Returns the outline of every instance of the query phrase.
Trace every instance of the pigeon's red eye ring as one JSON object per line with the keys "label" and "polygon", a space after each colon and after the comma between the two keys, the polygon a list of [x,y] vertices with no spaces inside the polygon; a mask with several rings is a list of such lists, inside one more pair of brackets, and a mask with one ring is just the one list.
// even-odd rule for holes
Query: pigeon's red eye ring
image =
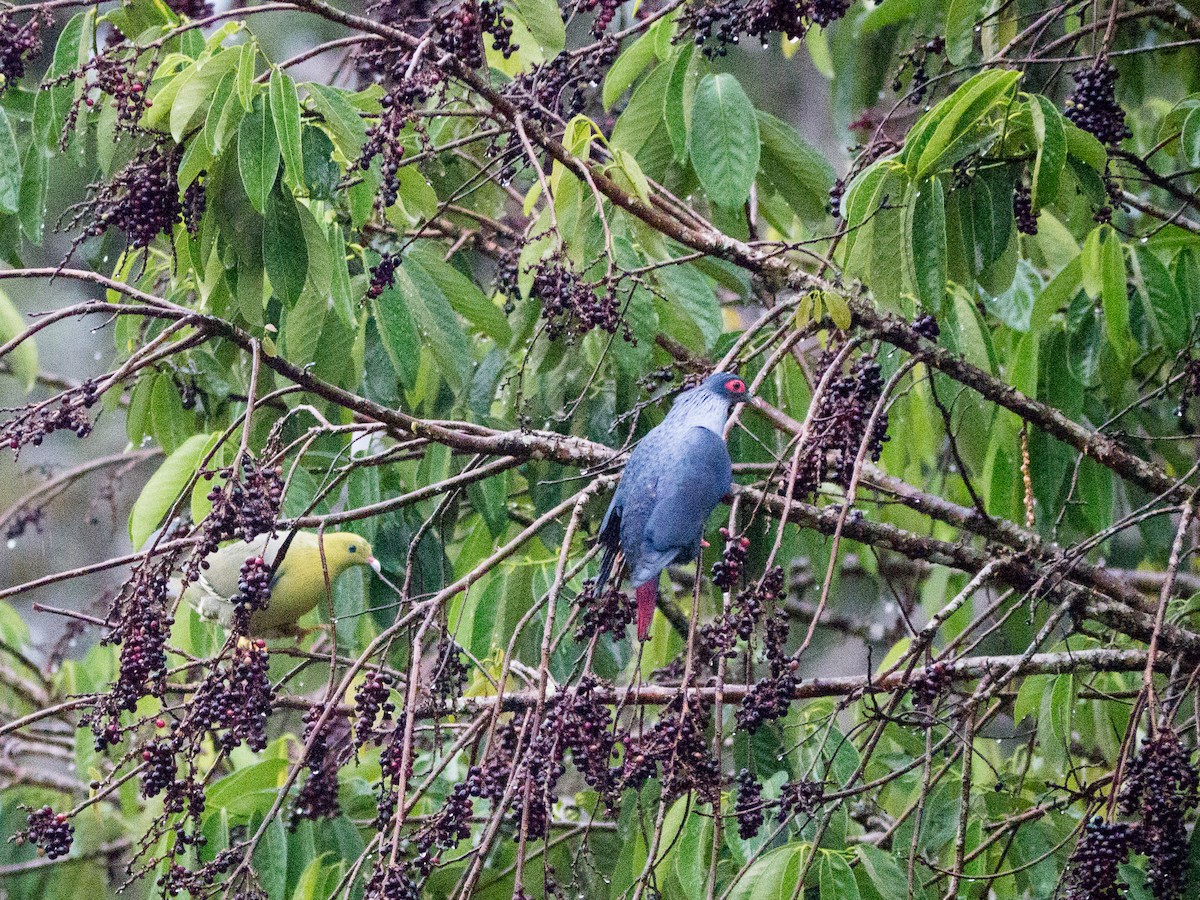
{"label": "pigeon's red eye ring", "polygon": [[740,379],[735,379],[728,382],[726,387],[731,393],[738,394],[742,394],[746,392],[746,384]]}

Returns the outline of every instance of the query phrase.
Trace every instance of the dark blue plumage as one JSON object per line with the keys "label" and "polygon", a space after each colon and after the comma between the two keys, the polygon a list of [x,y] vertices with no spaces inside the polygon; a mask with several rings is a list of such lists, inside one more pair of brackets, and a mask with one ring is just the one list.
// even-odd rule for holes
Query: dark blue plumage
{"label": "dark blue plumage", "polygon": [[623,554],[625,568],[638,592],[638,638],[646,640],[657,596],[659,573],[670,564],[687,562],[699,556],[704,527],[714,508],[731,487],[733,468],[722,432],[732,406],[747,399],[746,384],[734,374],[716,373],[699,386],[679,396],[665,419],[637,445],[630,457],[600,529],[599,541],[604,548],[596,588],[598,594],[612,573],[618,550]]}

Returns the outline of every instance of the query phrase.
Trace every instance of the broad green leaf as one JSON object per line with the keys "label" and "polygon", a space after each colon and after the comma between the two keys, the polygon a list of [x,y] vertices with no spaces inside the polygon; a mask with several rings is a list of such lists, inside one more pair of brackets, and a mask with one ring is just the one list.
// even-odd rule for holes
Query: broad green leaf
{"label": "broad green leaf", "polygon": [[239,59],[240,51],[230,48],[220,52],[210,59],[177,76],[180,86],[172,99],[167,118],[168,109],[161,106],[157,100],[151,109],[156,111],[161,108],[159,123],[165,118],[169,123],[170,132],[176,143],[181,143],[195,121],[199,118],[214,115],[214,99],[217,95],[216,89],[226,74],[233,71]]}
{"label": "broad green leaf", "polygon": [[1184,248],[1178,252],[1171,264],[1171,273],[1176,289],[1189,316],[1200,316],[1200,253],[1190,248]]}
{"label": "broad green leaf", "polygon": [[905,260],[916,295],[924,309],[936,315],[942,307],[946,285],[946,232],[944,195],[940,179],[935,177],[918,184],[910,184],[905,208]]}
{"label": "broad green leaf", "polygon": [[451,306],[437,284],[421,267],[415,259],[406,259],[396,272],[396,288],[404,298],[422,343],[430,350],[445,380],[458,392],[462,390],[474,365],[469,342]]}
{"label": "broad green leaf", "polygon": [[[10,374],[22,384],[27,392],[35,384],[39,369],[38,352],[34,339],[29,337],[3,357],[3,362],[7,364]],[[31,323],[23,317],[5,292],[0,289],[0,345],[5,343],[24,332]]]}
{"label": "broad green leaf", "polygon": [[[889,900],[893,898],[908,897],[908,881],[905,873],[895,856],[868,843],[855,846],[861,869],[866,875],[872,889],[879,900]],[[918,882],[915,887],[914,900],[921,900],[926,894]]]}
{"label": "broad green leaf", "polygon": [[650,64],[656,58],[653,37],[649,34],[644,34],[620,54],[607,73],[602,90],[602,101],[605,111],[609,110]]}
{"label": "broad green leaf", "polygon": [[699,77],[699,68],[696,62],[694,42],[689,41],[682,46],[672,66],[664,101],[664,116],[675,159],[681,162],[687,158],[687,147],[696,85]]}
{"label": "broad green leaf", "polygon": [[241,45],[237,76],[237,94],[244,112],[250,112],[253,107],[253,102],[256,94],[255,71],[258,50],[256,40],[252,39]]}
{"label": "broad green leaf", "polygon": [[738,207],[747,200],[757,172],[760,158],[760,135],[757,117],[753,106],[735,77],[726,73],[706,75],[697,86],[693,114],[692,128],[689,134],[689,155],[697,175],[709,198],[719,206]]}
{"label": "broad green leaf", "polygon": [[261,214],[265,214],[280,166],[280,152],[273,120],[264,98],[260,95],[254,102],[253,108],[242,119],[238,132],[238,164],[243,185],[253,207]]}
{"label": "broad green leaf", "polygon": [[516,13],[537,42],[546,59],[551,59],[564,49],[566,40],[565,26],[557,3],[553,0],[514,0]]}
{"label": "broad green leaf", "polygon": [[704,341],[705,351],[712,349],[724,328],[722,312],[714,290],[705,277],[690,265],[666,266],[658,272],[662,292],[670,303],[678,303],[696,325]]}
{"label": "broad green leaf", "polygon": [[49,155],[38,142],[33,142],[26,153],[19,193],[19,207],[18,211],[22,234],[33,245],[40,246],[44,236],[44,220],[48,187],[49,169]]}
{"label": "broad green leaf", "polygon": [[820,900],[860,900],[860,894],[853,873],[844,857],[834,851],[820,850],[821,856],[818,864],[819,894]]}
{"label": "broad green leaf", "polygon": [[410,389],[416,384],[421,345],[404,294],[393,286],[371,301],[373,313],[380,336],[388,357],[403,384]]}
{"label": "broad green leaf", "polygon": [[309,82],[304,85],[315,108],[325,122],[338,149],[348,161],[355,161],[359,156],[366,134],[366,126],[358,112],[348,101],[344,91],[316,82]]}
{"label": "broad green leaf", "polygon": [[1188,164],[1193,167],[1200,166],[1200,105],[1190,112],[1184,122],[1180,138],[1183,155]]}
{"label": "broad green leaf", "polygon": [[272,121],[289,183],[295,185],[304,185],[304,163],[300,117],[300,106],[294,81],[279,68],[273,68],[270,76],[268,90]]}
{"label": "broad green leaf", "polygon": [[228,137],[229,129],[221,130],[221,122],[225,118],[227,106],[232,103],[239,113],[238,121],[240,121],[241,106],[235,95],[237,72],[227,72],[222,78],[214,92],[212,102],[202,130],[202,138],[210,154],[216,156],[224,147],[224,140]]}
{"label": "broad green leaf", "polygon": [[821,223],[826,217],[830,191],[836,177],[834,170],[821,153],[801,139],[789,124],[763,111],[757,111],[757,117],[761,143],[760,171],[763,179],[775,189],[803,220],[811,224]]}
{"label": "broad green leaf", "polygon": [[794,896],[800,865],[805,853],[809,851],[808,845],[788,844],[760,856],[750,867],[728,896],[730,900],[789,900]]}
{"label": "broad green leaf", "polygon": [[1032,203],[1035,212],[1057,197],[1060,177],[1066,162],[1066,142],[1065,121],[1062,115],[1049,99],[1039,94],[1032,97],[1029,104],[1035,136],[1038,144],[1032,173]]}
{"label": "broad green leaf", "polygon": [[20,210],[19,201],[22,178],[21,159],[12,127],[4,110],[0,106],[0,213],[14,214]]}
{"label": "broad green leaf", "polygon": [[308,268],[308,253],[305,235],[296,202],[286,189],[273,191],[268,195],[263,224],[262,239],[263,266],[276,294],[286,305],[295,304],[305,284]]}
{"label": "broad green leaf", "polygon": [[[57,152],[62,129],[76,90],[81,89],[77,80],[69,80],[37,92],[34,109],[33,122],[34,140],[47,150]],[[45,82],[55,81],[75,70],[90,51],[92,27],[95,11],[90,9],[74,16],[67,22],[59,36],[51,64],[45,76]]]}
{"label": "broad green leaf", "polygon": [[502,310],[486,296],[473,280],[442,259],[439,252],[428,246],[419,246],[408,254],[439,287],[455,312],[493,339],[502,347],[507,346],[512,337],[512,330]]}
{"label": "broad green leaf", "polygon": [[1151,250],[1140,245],[1129,259],[1133,269],[1134,283],[1142,297],[1145,305],[1152,315],[1159,335],[1168,351],[1175,352],[1183,348],[1187,341],[1192,325],[1191,316],[1178,292],[1168,269]]}
{"label": "broad green leaf", "polygon": [[643,172],[652,178],[661,178],[674,156],[664,116],[665,95],[671,73],[668,64],[660,64],[635,89],[629,103],[619,117],[611,132],[610,145],[624,149],[636,158]]}
{"label": "broad green leaf", "polygon": [[129,520],[129,535],[133,547],[141,548],[175,503],[219,436],[215,434],[202,433],[191,436],[169,455],[146,483],[131,509]]}
{"label": "broad green leaf", "polygon": [[1126,282],[1126,272],[1123,251],[1115,231],[1106,226],[1105,238],[1102,242],[1101,268],[1102,286],[1101,293],[1105,319],[1105,333],[1109,341],[1121,357],[1129,358],[1134,346],[1130,326],[1130,310]]}
{"label": "broad green leaf", "polygon": [[950,0],[946,13],[945,35],[947,59],[956,66],[966,61],[974,46],[975,24],[979,20],[983,4],[978,0]]}
{"label": "broad green leaf", "polygon": [[908,163],[910,174],[918,181],[958,160],[968,146],[975,128],[990,114],[1006,105],[1021,76],[1020,71],[990,70],[973,77],[938,106],[948,108],[921,150],[919,159],[914,162],[910,156]]}

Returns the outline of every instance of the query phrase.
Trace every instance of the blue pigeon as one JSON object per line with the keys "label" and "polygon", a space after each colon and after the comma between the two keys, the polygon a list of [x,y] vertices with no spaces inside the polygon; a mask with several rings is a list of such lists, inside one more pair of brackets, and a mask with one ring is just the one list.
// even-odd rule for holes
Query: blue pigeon
{"label": "blue pigeon", "polygon": [[734,374],[719,372],[708,377],[701,385],[679,395],[663,422],[650,431],[632,452],[600,529],[598,540],[604,549],[594,591],[599,595],[612,572],[618,551],[623,552],[625,567],[636,590],[638,640],[646,641],[658,596],[659,575],[669,564],[690,562],[700,554],[704,527],[711,513],[732,485],[731,459],[722,433],[732,407],[748,399],[746,382]]}

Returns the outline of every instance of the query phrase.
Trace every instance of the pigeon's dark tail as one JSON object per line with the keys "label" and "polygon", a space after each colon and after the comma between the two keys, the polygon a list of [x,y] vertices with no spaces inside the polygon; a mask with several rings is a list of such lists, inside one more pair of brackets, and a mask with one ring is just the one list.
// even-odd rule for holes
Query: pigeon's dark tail
{"label": "pigeon's dark tail", "polygon": [[608,580],[612,573],[619,547],[609,544],[605,544],[601,558],[597,575],[595,580],[594,595],[599,597],[604,590]]}

